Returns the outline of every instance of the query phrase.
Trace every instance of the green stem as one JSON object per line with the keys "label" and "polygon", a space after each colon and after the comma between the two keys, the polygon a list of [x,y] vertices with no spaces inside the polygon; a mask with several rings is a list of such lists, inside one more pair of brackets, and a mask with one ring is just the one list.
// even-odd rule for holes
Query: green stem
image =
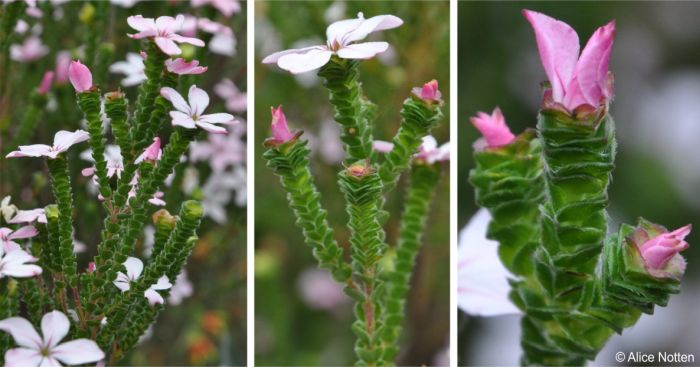
{"label": "green stem", "polygon": [[263,156],[267,161],[267,165],[279,176],[283,187],[287,193],[287,198],[297,220],[297,225],[302,229],[305,241],[313,250],[314,257],[318,260],[320,268],[328,269],[336,281],[348,284],[352,283],[350,266],[343,259],[343,250],[333,238],[333,231],[327,221],[327,211],[321,207],[320,194],[314,185],[309,166],[309,151],[306,146],[307,142],[295,139],[287,143],[277,146],[270,147]]}
{"label": "green stem", "polygon": [[[13,146],[26,145],[34,135],[36,132],[37,125],[42,116],[48,100],[46,95],[38,93],[37,91],[32,91],[30,98],[30,103],[24,112],[18,129],[13,140]],[[10,152],[9,151],[2,154],[4,155]]]}
{"label": "green stem", "polygon": [[[131,140],[135,142],[140,142],[146,131],[149,129],[148,124],[155,106],[155,102],[160,92],[162,80],[162,73],[165,68],[164,63],[168,56],[162,52],[158,46],[153,41],[149,41],[147,54],[148,56],[145,61],[145,73],[147,80],[143,82],[139,88],[134,114],[131,132]],[[134,155],[140,154],[137,144],[134,145]]]}
{"label": "green stem", "polygon": [[105,144],[103,136],[102,120],[100,115],[101,105],[100,95],[98,89],[76,94],[78,104],[85,117],[89,134],[89,143],[92,150],[92,157],[95,162],[96,174],[100,193],[106,201],[110,201],[112,193],[107,175],[107,165],[104,154],[105,148]]}
{"label": "green stem", "polygon": [[339,184],[346,200],[346,210],[349,216],[348,226],[351,232],[350,243],[353,274],[359,287],[356,302],[355,312],[357,320],[352,327],[357,337],[355,351],[358,357],[358,365],[376,366],[382,363],[384,356],[384,351],[381,337],[384,331],[383,318],[383,308],[384,286],[383,282],[380,278],[379,262],[385,254],[387,247],[384,241],[385,233],[378,220],[379,211],[378,203],[382,193],[382,186],[380,178],[374,168],[363,163],[357,163],[342,171],[339,175]]}
{"label": "green stem", "polygon": [[52,182],[53,193],[57,204],[58,214],[58,224],[60,244],[59,243],[60,263],[61,271],[71,287],[75,289],[77,286],[77,262],[76,257],[73,251],[73,236],[72,213],[73,208],[72,193],[70,182],[68,164],[64,155],[60,155],[54,159],[47,159],[47,163]]}
{"label": "green stem", "polygon": [[345,145],[345,149],[347,153],[346,162],[349,164],[372,157],[372,130],[366,117],[371,115],[370,105],[364,103],[359,78],[359,61],[340,58],[334,55],[328,63],[317,74],[325,79],[325,85],[330,93],[330,102],[335,108],[335,119],[342,127],[341,139]]}
{"label": "green stem", "polygon": [[397,255],[393,272],[389,276],[385,317],[386,329],[383,336],[386,351],[384,355],[385,362],[392,364],[399,350],[397,343],[401,334],[402,324],[405,317],[405,307],[407,296],[410,286],[410,281],[425,230],[431,202],[440,178],[441,169],[440,165],[429,165],[417,162],[413,166],[407,191],[399,232],[399,238],[396,250]]}

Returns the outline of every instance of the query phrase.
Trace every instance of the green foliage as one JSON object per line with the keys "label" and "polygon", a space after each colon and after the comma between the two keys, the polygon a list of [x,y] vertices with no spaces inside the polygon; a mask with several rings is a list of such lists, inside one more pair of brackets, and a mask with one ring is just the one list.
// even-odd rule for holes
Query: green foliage
{"label": "green foliage", "polygon": [[608,201],[607,190],[616,149],[612,118],[606,114],[585,120],[573,118],[558,111],[543,110],[539,118],[537,139],[532,131],[527,131],[506,146],[475,151],[476,168],[471,172],[470,181],[475,188],[477,203],[490,210],[493,217],[486,236],[500,242],[499,255],[503,263],[517,277],[511,280],[511,299],[523,312],[521,341],[524,352],[521,362],[525,365],[582,365],[588,360],[593,360],[612,334],[635,324],[641,312],[653,313],[653,304],[665,305],[670,293],[678,293],[678,279],[657,279],[645,271],[635,245],[629,238],[632,228],[623,224],[619,235],[606,238],[608,217],[605,211]]}
{"label": "green foliage", "polygon": [[[19,129],[17,131],[13,141],[17,146],[22,145],[26,145],[34,135],[38,124],[43,114],[43,111],[48,101],[47,96],[36,91],[33,91],[30,97],[30,104],[25,110],[21,120]],[[10,147],[6,147],[5,155],[10,152]]]}

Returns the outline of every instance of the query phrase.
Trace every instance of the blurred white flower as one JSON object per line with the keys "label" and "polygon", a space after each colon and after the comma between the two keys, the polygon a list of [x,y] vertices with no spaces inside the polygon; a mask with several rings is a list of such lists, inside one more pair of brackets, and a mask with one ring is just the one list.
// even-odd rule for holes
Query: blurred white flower
{"label": "blurred white flower", "polygon": [[202,189],[203,197],[202,204],[204,208],[205,214],[218,223],[223,224],[227,221],[226,206],[232,199],[232,191],[236,193],[234,201],[238,206],[244,206],[246,202],[247,189],[246,188],[246,168],[243,166],[236,166],[233,170],[220,173],[213,173],[207,180]]}
{"label": "blurred white flower", "polygon": [[190,157],[191,162],[208,161],[212,169],[216,173],[222,172],[227,168],[245,162],[246,154],[246,143],[240,138],[246,131],[244,122],[236,125],[230,126],[228,134],[210,134],[206,141],[197,141],[190,144]]}
{"label": "blurred white flower", "polygon": [[22,62],[29,62],[34,61],[44,56],[49,52],[49,48],[41,42],[41,38],[34,36],[30,36],[21,44],[14,44],[10,46],[10,56],[12,60]]}
{"label": "blurred white flower", "polygon": [[348,297],[344,294],[342,285],[334,280],[328,271],[314,268],[310,268],[302,272],[297,281],[297,289],[302,299],[310,308],[322,310],[332,310],[349,302]]}
{"label": "blurred white flower", "polygon": [[145,72],[145,67],[142,56],[136,53],[129,52],[126,56],[126,61],[120,61],[113,64],[109,67],[109,71],[113,73],[121,73],[127,76],[122,80],[121,84],[126,87],[138,85],[147,79]]}
{"label": "blurred white flower", "polygon": [[214,90],[217,95],[225,101],[226,109],[231,112],[245,112],[247,109],[247,93],[240,91],[233,81],[227,78],[223,78],[219,83],[215,85]]}
{"label": "blurred white flower", "polygon": [[466,227],[460,231],[457,258],[458,279],[457,290],[457,302],[460,309],[468,314],[476,316],[495,316],[507,314],[517,314],[521,311],[516,308],[508,298],[508,294],[511,289],[507,279],[510,275],[498,257],[498,243],[486,238],[487,227],[491,220],[491,216],[488,210],[482,208],[472,217]]}
{"label": "blurred white flower", "polygon": [[183,269],[180,274],[176,278],[175,283],[171,289],[170,294],[168,299],[168,303],[172,305],[177,305],[181,304],[184,299],[190,297],[193,293],[193,285],[189,280],[185,269]]}

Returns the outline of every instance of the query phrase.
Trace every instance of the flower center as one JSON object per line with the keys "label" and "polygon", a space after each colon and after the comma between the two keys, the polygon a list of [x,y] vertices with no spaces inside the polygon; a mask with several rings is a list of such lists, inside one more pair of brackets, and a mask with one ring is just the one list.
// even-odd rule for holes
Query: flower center
{"label": "flower center", "polygon": [[50,351],[48,347],[42,347],[39,351],[42,356],[45,357],[49,357],[50,355]]}

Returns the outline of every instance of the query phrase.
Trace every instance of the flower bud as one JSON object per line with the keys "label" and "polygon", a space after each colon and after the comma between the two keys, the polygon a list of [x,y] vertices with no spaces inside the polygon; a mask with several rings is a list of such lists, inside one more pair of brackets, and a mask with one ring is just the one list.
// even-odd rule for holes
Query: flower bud
{"label": "flower bud", "polygon": [[89,69],[79,61],[76,60],[71,62],[68,72],[69,79],[74,88],[78,93],[82,93],[88,91],[92,88],[92,75]]}
{"label": "flower bud", "polygon": [[46,71],[37,90],[39,94],[44,95],[46,95],[50,89],[51,88],[54,77],[54,72],[52,71]]}
{"label": "flower bud", "polygon": [[161,141],[159,137],[155,137],[152,144],[148,146],[144,152],[135,160],[135,163],[140,163],[144,161],[149,162],[155,162],[161,158],[162,151],[160,150],[161,145]]}
{"label": "flower bud", "polygon": [[684,239],[690,232],[692,228],[690,224],[670,232],[663,227],[641,219],[639,224],[628,240],[635,245],[644,264],[644,268],[653,276],[657,278],[673,277],[678,279],[685,271],[686,263],[683,257],[678,253],[690,247]]}
{"label": "flower bud", "polygon": [[480,131],[484,138],[488,147],[494,148],[503,146],[511,143],[515,138],[506,124],[505,120],[500,108],[496,107],[490,116],[483,112],[478,112],[476,117],[470,117],[470,122]]}
{"label": "flower bud", "polygon": [[276,110],[273,106],[271,109],[272,120],[271,123],[271,128],[273,136],[273,140],[278,144],[285,143],[295,138],[295,134],[292,134],[289,129],[287,123],[286,118],[282,109],[281,104]]}

